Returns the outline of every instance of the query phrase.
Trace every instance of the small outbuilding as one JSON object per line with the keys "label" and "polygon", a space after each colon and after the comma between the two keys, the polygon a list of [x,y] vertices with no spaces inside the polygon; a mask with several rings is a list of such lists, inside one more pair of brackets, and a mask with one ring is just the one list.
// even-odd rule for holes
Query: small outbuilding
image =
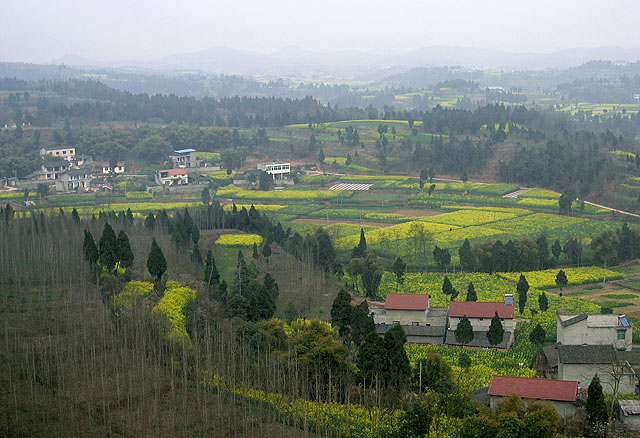
{"label": "small outbuilding", "polygon": [[618,402],[620,410],[620,420],[626,430],[636,432],[640,435],[640,400],[636,399],[618,399]]}

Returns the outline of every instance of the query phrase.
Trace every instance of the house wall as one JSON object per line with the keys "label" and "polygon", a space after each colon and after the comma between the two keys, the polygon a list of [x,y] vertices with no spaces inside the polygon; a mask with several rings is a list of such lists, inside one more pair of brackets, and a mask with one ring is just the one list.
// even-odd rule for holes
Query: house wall
{"label": "house wall", "polygon": [[[536,402],[545,402],[549,403],[554,406],[560,417],[567,419],[573,415],[578,409],[576,405],[571,402],[552,401],[542,400],[530,400]],[[496,410],[500,403],[504,402],[504,397],[494,396],[490,396],[490,407],[492,411]],[[523,399],[525,405],[530,401],[526,399]]]}
{"label": "house wall", "polygon": [[[471,323],[472,327],[474,331],[488,331],[491,324],[491,318],[468,318]],[[514,331],[514,319],[502,319],[501,322],[503,327],[505,331],[510,332]],[[461,319],[457,317],[449,317],[449,324],[450,330],[455,330],[457,326]]]}
{"label": "house wall", "polygon": [[427,311],[423,310],[419,311],[405,310],[394,310],[382,309],[382,311],[378,310],[373,313],[374,317],[374,322],[378,324],[391,324],[398,323],[402,325],[414,325],[415,322],[423,326],[428,324]]}
{"label": "house wall", "polygon": [[422,344],[443,345],[443,336],[407,336],[407,342],[410,343]]}
{"label": "house wall", "polygon": [[75,154],[75,150],[74,146],[69,148],[62,148],[49,150],[43,149],[41,151],[41,155],[50,155],[56,157],[64,158],[73,157]]}
{"label": "house wall", "polygon": [[632,327],[626,328],[625,340],[617,340],[618,329],[614,327],[588,327],[587,320],[580,321],[565,327],[564,328],[558,318],[557,325],[557,342],[564,345],[615,345],[616,348],[621,349],[630,350],[632,346]]}
{"label": "house wall", "polygon": [[627,430],[640,432],[640,415],[631,415],[627,416],[621,413],[620,418],[621,420]]}
{"label": "house wall", "polygon": [[[558,366],[558,380],[575,380],[579,381],[579,388],[583,389],[587,389],[593,378],[597,374],[601,382],[602,387],[605,392],[613,393],[613,378],[610,374],[613,368],[611,364],[566,364],[560,363]],[[626,368],[625,373],[621,378],[618,390],[619,393],[636,393],[635,376]]]}

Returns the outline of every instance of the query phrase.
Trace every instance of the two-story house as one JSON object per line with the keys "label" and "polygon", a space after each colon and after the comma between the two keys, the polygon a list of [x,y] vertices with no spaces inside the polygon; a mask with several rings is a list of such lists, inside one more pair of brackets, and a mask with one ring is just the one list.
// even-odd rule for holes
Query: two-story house
{"label": "two-story house", "polygon": [[199,161],[196,157],[196,150],[191,148],[174,151],[174,155],[171,155],[170,158],[173,163],[174,168],[190,168],[201,167]]}
{"label": "two-story house", "polygon": [[41,169],[38,176],[38,179],[43,180],[54,180],[58,179],[61,174],[69,170],[70,166],[70,162],[63,160],[46,161],[41,165]]}
{"label": "two-story house", "polygon": [[638,369],[640,369],[640,349],[634,349],[632,343],[632,328],[624,315],[585,315],[568,315],[557,313],[557,344],[544,348],[544,357],[551,371],[556,371],[559,380],[578,380],[580,388],[586,389],[595,375],[597,374],[605,391],[612,392],[615,385],[621,393],[635,393],[638,387]]}
{"label": "two-story house", "polygon": [[125,172],[125,163],[123,162],[117,162],[114,168],[108,163],[103,163],[102,166],[102,173],[105,174],[124,174]]}
{"label": "two-story house", "polygon": [[388,294],[383,306],[370,305],[370,310],[374,318],[377,333],[383,335],[395,325],[400,325],[404,329],[408,342],[417,343],[442,344],[446,328],[447,308],[432,308],[429,303],[429,294]]}
{"label": "two-story house", "polygon": [[61,158],[67,160],[71,160],[75,156],[76,152],[75,147],[64,146],[55,147],[43,148],[40,149],[40,153],[41,157],[52,156],[56,158]]}
{"label": "two-story house", "polygon": [[270,175],[271,175],[274,180],[281,180],[290,176],[290,162],[274,162],[272,163],[262,163],[257,165],[257,170],[264,171]]}
{"label": "two-story house", "polygon": [[92,177],[91,171],[88,169],[76,169],[63,172],[55,182],[56,191],[67,192],[73,192],[71,191],[81,192],[89,189],[90,184]]}
{"label": "two-story house", "polygon": [[450,303],[449,314],[449,326],[446,337],[446,343],[452,345],[460,345],[456,342],[455,331],[461,319],[466,316],[469,320],[473,329],[474,337],[469,346],[488,347],[492,347],[488,341],[487,334],[493,318],[497,312],[504,330],[503,342],[496,347],[501,348],[508,348],[513,344],[515,328],[513,298],[511,294],[505,294],[505,302],[458,302],[454,301]]}

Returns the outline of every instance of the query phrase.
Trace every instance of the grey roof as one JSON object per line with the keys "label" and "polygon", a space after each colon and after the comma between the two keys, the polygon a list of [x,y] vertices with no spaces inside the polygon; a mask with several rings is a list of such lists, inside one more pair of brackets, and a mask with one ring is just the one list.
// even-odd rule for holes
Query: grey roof
{"label": "grey roof", "polygon": [[640,400],[636,399],[618,399],[619,406],[625,416],[632,415],[640,415]]}
{"label": "grey roof", "polygon": [[564,327],[568,326],[573,324],[587,319],[589,315],[585,314],[580,314],[582,315],[577,315],[571,318],[567,319],[563,321],[561,319],[561,325]]}
{"label": "grey roof", "polygon": [[[423,326],[405,325],[401,325],[404,331],[407,336],[414,336],[437,337],[442,340],[444,338],[445,328],[444,326]],[[394,327],[394,324],[376,324],[376,333],[383,335],[393,327]]]}
{"label": "grey roof", "polygon": [[53,150],[70,149],[76,148],[73,146],[59,146],[55,147],[49,147],[43,148],[48,151]]}
{"label": "grey roof", "polygon": [[633,349],[629,351],[616,351],[612,345],[558,345],[558,363],[583,364],[602,364],[611,363],[617,359],[619,361],[626,361],[632,364],[640,365],[640,349]]}
{"label": "grey roof", "polygon": [[65,174],[73,176],[88,175],[89,175],[92,173],[90,169],[72,169],[74,170],[69,170],[64,173]]}
{"label": "grey roof", "polygon": [[175,153],[180,154],[195,152],[196,152],[196,150],[191,148],[186,148],[188,149],[176,150]]}
{"label": "grey roof", "polygon": [[[490,345],[487,337],[487,331],[473,331],[474,336],[473,339],[469,344],[465,344],[465,346],[478,347],[494,348],[497,346]],[[512,332],[505,331],[504,333],[503,342],[497,345],[498,348],[502,348],[504,349],[508,348],[512,336]],[[447,330],[446,341],[445,343],[451,345],[463,345],[456,342],[455,334],[455,330]]]}
{"label": "grey roof", "polygon": [[558,365],[559,354],[558,353],[558,344],[552,344],[554,345],[550,345],[543,348],[543,352],[546,358],[549,365],[553,368],[557,367]]}
{"label": "grey roof", "polygon": [[70,165],[69,161],[63,160],[54,160],[52,161],[48,161],[42,164],[46,167],[69,167]]}

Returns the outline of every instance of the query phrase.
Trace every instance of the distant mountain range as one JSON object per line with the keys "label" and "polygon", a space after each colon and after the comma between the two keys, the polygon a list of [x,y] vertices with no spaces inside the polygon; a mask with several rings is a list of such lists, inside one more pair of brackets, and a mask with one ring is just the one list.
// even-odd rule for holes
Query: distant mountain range
{"label": "distant mountain range", "polygon": [[409,51],[374,50],[370,51],[351,50],[323,53],[310,51],[291,46],[270,54],[266,54],[223,47],[212,48],[199,52],[175,54],[150,62],[124,61],[107,63],[71,55],[60,58],[55,61],[69,66],[128,69],[138,71],[143,70],[159,72],[193,71],[222,74],[261,75],[283,75],[305,77],[329,75],[345,78],[362,78],[375,79],[375,72],[383,70],[388,74],[417,67],[458,66],[477,69],[528,70],[558,69],[577,66],[591,60],[598,60],[636,62],[640,59],[640,48],[603,47],[593,48],[569,49],[551,53],[515,53],[493,49],[483,49],[467,47],[431,46]]}

